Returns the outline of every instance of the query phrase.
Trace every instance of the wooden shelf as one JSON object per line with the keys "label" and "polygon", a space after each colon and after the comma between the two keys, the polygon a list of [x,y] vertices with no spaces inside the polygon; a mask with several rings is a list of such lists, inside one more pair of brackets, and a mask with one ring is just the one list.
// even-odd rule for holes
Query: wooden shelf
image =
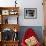
{"label": "wooden shelf", "polygon": [[20,41],[7,41],[3,42],[5,41],[1,42],[3,41],[0,42],[1,44],[0,45],[7,46],[18,46],[18,42]]}
{"label": "wooden shelf", "polygon": [[14,31],[15,28],[18,32],[19,30],[19,24],[0,24],[1,31],[6,28],[10,28],[11,29]]}
{"label": "wooden shelf", "polygon": [[11,42],[9,43],[15,42],[19,42],[19,40],[14,40],[16,41],[9,40],[11,41],[2,41],[6,43]]}
{"label": "wooden shelf", "polygon": [[0,10],[8,10],[6,9],[10,10],[15,9],[15,10],[19,10],[19,7],[0,7]]}
{"label": "wooden shelf", "polygon": [[[0,20],[1,20],[1,24],[0,24],[0,32],[3,33],[4,29],[12,29],[10,31],[14,31],[14,33],[18,33],[19,29],[20,29],[20,27],[18,23],[18,17],[19,17],[19,7],[0,7]],[[2,34],[1,34],[1,41],[0,41],[0,46],[18,46],[18,43],[19,42],[18,39],[17,39],[17,42],[15,38],[15,41],[13,41],[13,40],[15,36],[13,37],[13,39],[11,39],[9,41],[5,41],[4,39],[2,39],[3,37],[2,37]],[[15,23],[17,21],[17,23],[16,24],[10,24],[8,23],[8,18],[6,17],[13,16],[16,17],[17,16]],[[19,38],[17,37],[17,34],[16,35],[17,38]],[[7,34],[7,35],[9,35]],[[17,12],[17,13],[16,13]],[[6,18],[6,19],[5,18]],[[4,35],[4,34],[3,34]],[[13,34],[12,34],[13,35]],[[15,35],[15,34],[14,34]],[[12,38],[12,37],[11,37]]]}

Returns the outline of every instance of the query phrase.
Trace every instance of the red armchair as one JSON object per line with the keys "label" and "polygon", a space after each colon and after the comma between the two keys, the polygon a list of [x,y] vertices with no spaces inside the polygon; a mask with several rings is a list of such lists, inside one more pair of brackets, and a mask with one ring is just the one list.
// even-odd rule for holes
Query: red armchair
{"label": "red armchair", "polygon": [[[26,42],[24,41],[27,39],[32,38],[32,36],[35,37],[37,42],[34,46],[41,46],[40,42],[38,41],[36,37],[37,37],[36,33],[32,30],[34,29],[28,28],[30,29],[27,29],[25,33],[23,38],[22,39],[21,45],[23,46],[27,46]],[[27,41],[27,43],[28,43],[28,42]],[[30,46],[31,46],[31,45],[30,44]]]}

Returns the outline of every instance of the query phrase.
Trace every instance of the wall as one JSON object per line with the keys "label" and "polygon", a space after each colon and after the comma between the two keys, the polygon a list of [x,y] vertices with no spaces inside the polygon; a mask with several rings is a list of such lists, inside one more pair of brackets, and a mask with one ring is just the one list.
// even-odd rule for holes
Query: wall
{"label": "wall", "polygon": [[[44,22],[43,24],[43,19],[44,15],[43,17],[43,11],[42,0],[20,0],[22,1],[18,0],[17,1],[19,8],[20,6],[19,15],[20,15],[19,18],[19,22],[20,26],[43,26]],[[37,19],[24,19],[24,8],[37,8]],[[6,0],[0,0],[0,6],[4,7],[5,5],[5,7],[10,6],[15,6],[15,5],[14,1],[16,0],[8,0],[10,1]],[[9,18],[9,20],[10,20],[10,19]]]}
{"label": "wall", "polygon": [[[35,28],[37,33],[38,33],[38,36],[40,38],[40,41],[42,41],[42,39],[41,38],[43,38],[42,36],[44,35],[42,33],[43,33],[42,27],[41,28],[39,26],[44,26],[44,22],[43,21],[44,20],[44,16],[43,16],[43,6],[42,6],[42,3],[43,1],[42,0],[17,0],[17,2],[18,3],[17,6],[19,6],[20,9],[19,9],[19,14],[20,16],[19,16],[19,24],[20,24],[20,26],[35,26],[31,28]],[[24,8],[37,8],[37,19],[24,19]],[[1,7],[4,7],[4,6],[7,7],[7,6],[10,7],[10,6],[15,6],[15,3],[14,2],[15,0],[0,0],[0,5]],[[12,17],[9,17],[9,21]],[[23,32],[22,30],[24,29],[21,28],[22,29],[21,31]],[[26,29],[27,27],[24,27]],[[15,20],[13,22],[15,22]],[[39,27],[37,28],[37,26]],[[14,18],[15,19],[15,18]],[[36,26],[36,27],[35,27]],[[21,33],[21,32],[20,33]]]}
{"label": "wall", "polygon": [[[23,1],[23,0],[17,2],[20,2],[21,8],[20,9],[22,10],[20,11],[20,18],[19,19],[20,20],[20,23],[22,26],[43,26],[43,11],[42,8],[44,7],[42,6],[42,0],[25,0]],[[24,19],[24,8],[37,8],[37,19]],[[42,16],[42,17],[41,16]],[[20,19],[21,19],[21,20]]]}

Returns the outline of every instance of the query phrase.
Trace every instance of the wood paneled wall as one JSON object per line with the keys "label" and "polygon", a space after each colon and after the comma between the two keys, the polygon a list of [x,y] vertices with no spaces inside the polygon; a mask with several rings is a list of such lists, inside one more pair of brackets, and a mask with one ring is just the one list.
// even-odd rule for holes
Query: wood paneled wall
{"label": "wood paneled wall", "polygon": [[44,38],[45,46],[46,46],[46,0],[43,0],[43,4],[44,16]]}
{"label": "wood paneled wall", "polygon": [[44,14],[44,26],[46,26],[46,0],[43,0],[43,4]]}

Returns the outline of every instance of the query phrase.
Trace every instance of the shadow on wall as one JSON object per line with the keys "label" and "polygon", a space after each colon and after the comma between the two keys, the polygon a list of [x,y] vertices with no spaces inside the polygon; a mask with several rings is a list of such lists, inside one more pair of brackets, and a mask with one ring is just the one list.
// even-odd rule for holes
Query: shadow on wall
{"label": "shadow on wall", "polygon": [[20,29],[19,35],[20,43],[22,39],[25,32],[28,28],[31,28],[35,31],[40,42],[43,43],[43,36],[41,35],[43,35],[42,31],[43,33],[42,26],[21,26]]}

